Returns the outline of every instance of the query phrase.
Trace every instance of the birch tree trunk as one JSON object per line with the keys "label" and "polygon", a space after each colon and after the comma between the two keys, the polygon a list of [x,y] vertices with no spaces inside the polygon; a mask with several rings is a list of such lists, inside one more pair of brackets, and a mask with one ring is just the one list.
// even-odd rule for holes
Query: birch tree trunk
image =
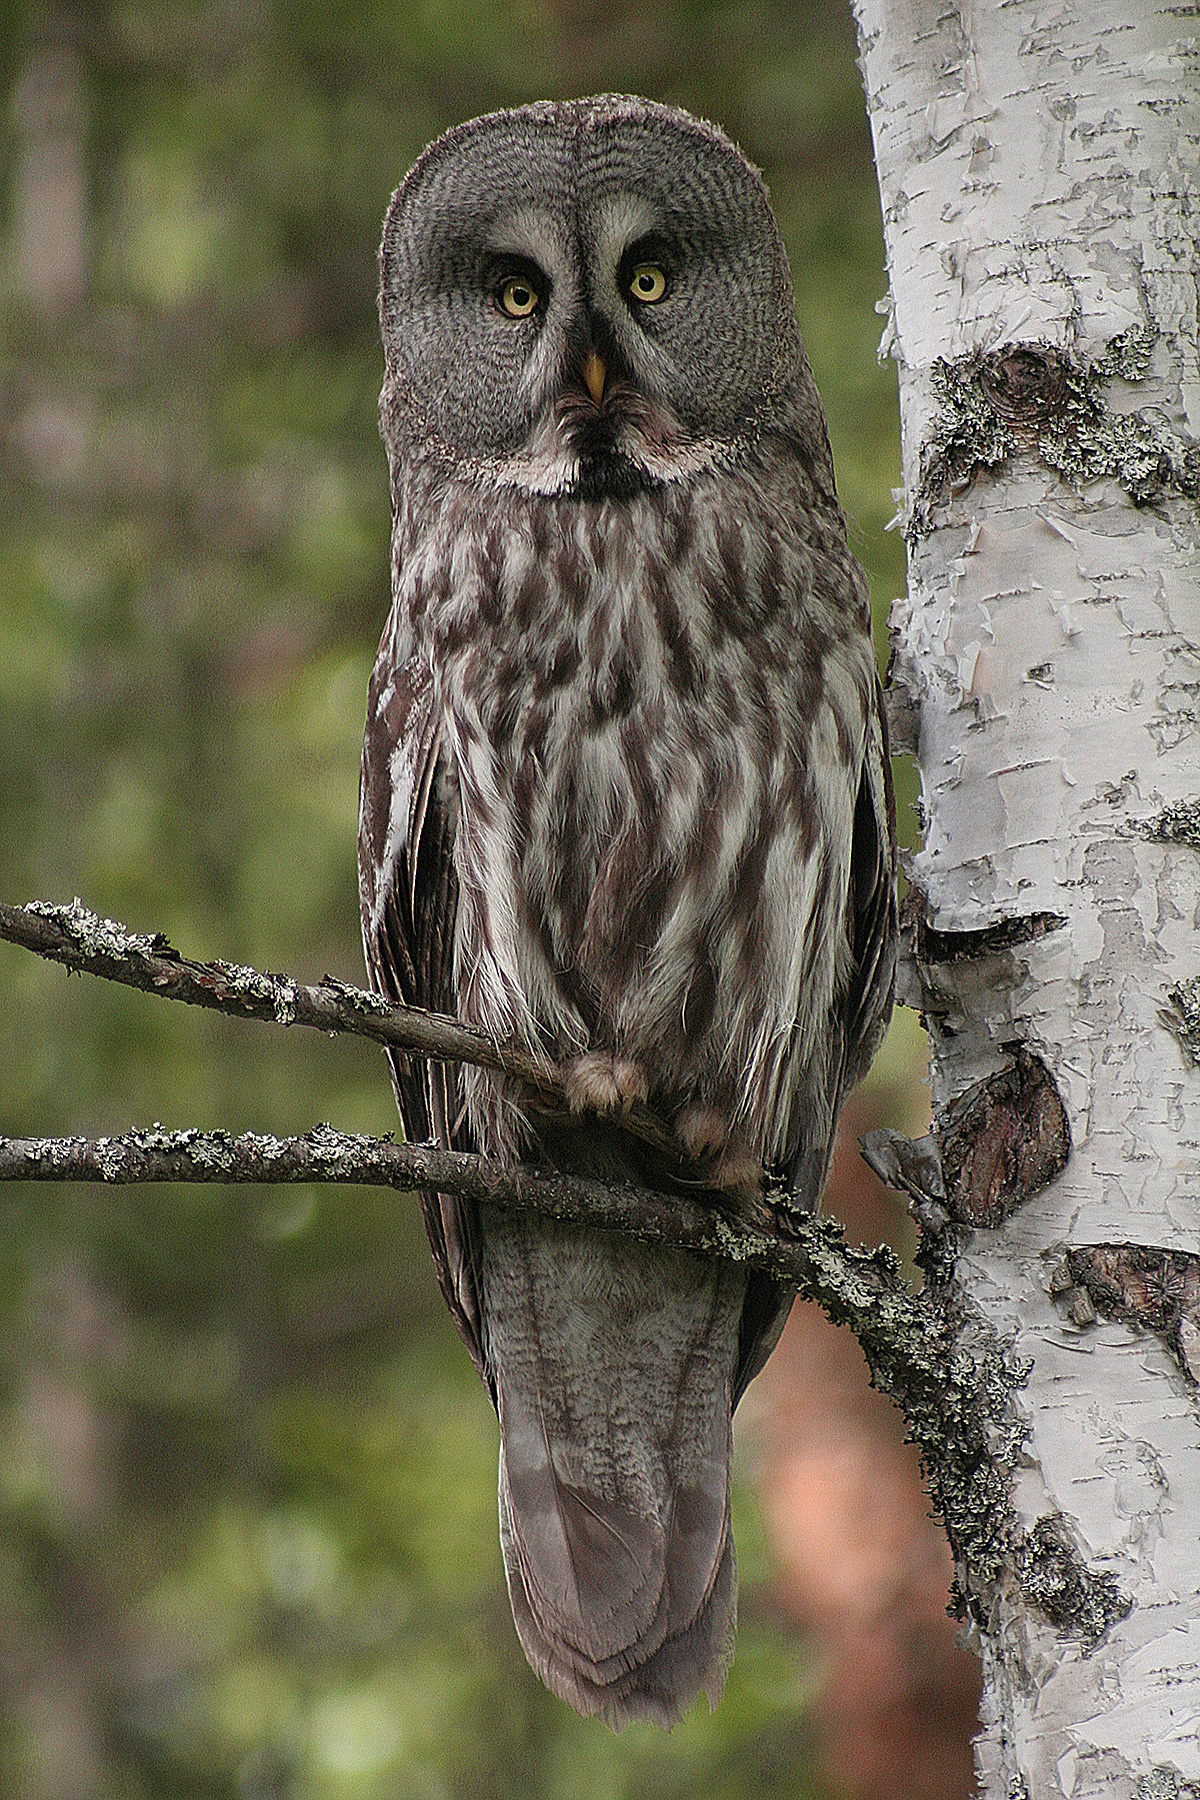
{"label": "birch tree trunk", "polygon": [[952,1225],[938,1276],[961,1309],[963,1347],[993,1335],[1012,1346],[1013,1385],[986,1479],[1003,1494],[986,1534],[952,1526],[961,1602],[984,1659],[986,1701],[977,1761],[986,1795],[1157,1800],[1200,1791],[1200,829],[1197,272],[1200,264],[1200,24],[1194,4],[1142,0],[855,0],[882,200],[891,287],[888,344],[899,363],[910,594],[894,614],[896,735],[919,755],[925,848],[912,860],[915,992],[930,1029],[934,1110]]}

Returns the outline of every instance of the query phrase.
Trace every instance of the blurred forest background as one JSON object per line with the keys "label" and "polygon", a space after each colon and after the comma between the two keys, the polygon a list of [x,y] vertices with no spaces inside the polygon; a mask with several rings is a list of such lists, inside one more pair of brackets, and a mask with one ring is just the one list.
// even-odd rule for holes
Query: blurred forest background
{"label": "blurred forest background", "polygon": [[[848,6],[702,0],[179,0],[45,4],[0,4],[0,509],[0,897],[84,901],[140,930],[162,929],[185,954],[361,980],[354,864],[357,771],[368,674],[387,605],[388,486],[377,430],[376,244],[388,195],[425,142],[460,117],[539,96],[637,90],[718,119],[767,174],[792,261],[802,328],[828,410],[842,496],[882,623],[904,576],[900,535],[884,536],[899,464],[894,376],[876,360],[884,277],[878,206]],[[977,1676],[944,1614],[949,1562],[893,1416],[867,1389],[857,1349],[805,1307],[739,1415],[738,1547],[744,1593],[736,1662],[717,1714],[701,1705],[671,1737],[580,1722],[532,1679],[511,1627],[496,1539],[494,1419],[439,1300],[415,1205],[379,1191],[24,1187],[0,1192],[0,1793],[21,1800],[236,1796],[255,1800],[429,1800],[481,1795],[586,1800],[966,1794]],[[397,1123],[381,1054],[361,1043],[238,1024],[81,979],[0,944],[0,1132],[100,1134],[154,1122],[292,1133],[325,1118],[346,1130],[386,1133]],[[921,1128],[921,1038],[904,1014],[848,1124],[883,1116]],[[903,1217],[847,1156],[832,1197],[856,1235],[904,1243]]]}

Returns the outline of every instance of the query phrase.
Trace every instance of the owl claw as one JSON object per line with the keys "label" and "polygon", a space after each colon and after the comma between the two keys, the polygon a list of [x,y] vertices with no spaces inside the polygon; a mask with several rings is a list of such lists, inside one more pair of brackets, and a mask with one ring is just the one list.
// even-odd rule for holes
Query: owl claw
{"label": "owl claw", "polygon": [[648,1082],[644,1071],[638,1063],[600,1051],[590,1051],[564,1065],[562,1079],[569,1107],[573,1114],[588,1111],[600,1114],[628,1114],[634,1105],[647,1099]]}
{"label": "owl claw", "polygon": [[703,1167],[705,1184],[722,1189],[760,1189],[762,1180],[761,1164],[738,1134],[730,1130],[726,1116],[714,1108],[695,1101],[686,1107],[676,1116],[675,1129],[681,1145],[688,1157]]}
{"label": "owl claw", "polygon": [[736,1190],[749,1194],[760,1194],[763,1184],[763,1167],[748,1147],[732,1136],[725,1149],[717,1158],[707,1176],[707,1180],[712,1187],[723,1190]]}

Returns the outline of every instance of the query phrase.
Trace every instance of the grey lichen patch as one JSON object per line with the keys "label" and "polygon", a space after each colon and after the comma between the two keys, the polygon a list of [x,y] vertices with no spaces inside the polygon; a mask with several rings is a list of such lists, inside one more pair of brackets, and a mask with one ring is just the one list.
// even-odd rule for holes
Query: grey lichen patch
{"label": "grey lichen patch", "polygon": [[236,1002],[239,998],[254,1004],[268,1003],[277,1014],[280,1007],[279,991],[281,982],[286,982],[291,988],[293,1014],[295,1001],[295,985],[284,978],[265,972],[260,972],[248,966],[215,959],[212,966],[222,977],[232,1000]]}
{"label": "grey lichen patch", "polygon": [[825,1293],[821,1298],[830,1317],[851,1323],[867,1357],[874,1385],[893,1396],[904,1412],[910,1439],[919,1446],[934,1507],[946,1526],[957,1568],[950,1599],[958,1614],[989,1630],[996,1598],[1015,1572],[1024,1598],[1039,1609],[1061,1633],[1077,1637],[1088,1651],[1131,1605],[1111,1576],[1090,1570],[1062,1526],[1046,1519],[1026,1533],[1012,1505],[1011,1481],[1029,1426],[1015,1400],[1031,1370],[963,1300],[951,1278],[953,1228],[939,1238],[940,1255],[924,1261],[928,1284],[921,1295],[884,1288],[861,1313],[848,1306],[842,1314]]}
{"label": "grey lichen patch", "polygon": [[1185,845],[1200,850],[1200,800],[1179,800],[1169,805],[1144,827],[1145,835],[1156,841]]}
{"label": "grey lichen patch", "polygon": [[339,1132],[327,1122],[320,1122],[305,1133],[301,1141],[308,1149],[318,1166],[333,1178],[344,1179],[373,1149],[373,1140],[360,1134]]}
{"label": "grey lichen patch", "polygon": [[[224,1132],[196,1133],[190,1135],[190,1148],[198,1163],[216,1173],[229,1174],[233,1167],[234,1157],[232,1139]],[[152,1148],[168,1149],[174,1147],[165,1142],[146,1146]]]}
{"label": "grey lichen patch", "polygon": [[393,1011],[391,1003],[382,995],[356,987],[327,973],[322,976],[321,986],[362,1016],[386,1016]]}
{"label": "grey lichen patch", "polygon": [[126,1164],[125,1152],[119,1141],[102,1135],[96,1142],[96,1157],[102,1180],[113,1182],[120,1180]]}
{"label": "grey lichen patch", "polygon": [[1030,1372],[981,1318],[965,1308],[952,1286],[931,1285],[919,1296],[903,1285],[886,1283],[880,1291],[845,1297],[849,1304],[839,1304],[823,1292],[822,1302],[831,1319],[851,1324],[867,1358],[874,1385],[891,1396],[904,1411],[909,1437],[919,1447],[933,1505],[945,1525],[960,1573],[951,1595],[959,1615],[986,1625],[993,1595],[1020,1541],[1020,1527],[1011,1503],[1010,1478],[1028,1429],[1013,1399]]}
{"label": "grey lichen patch", "polygon": [[1200,1800],[1200,1789],[1193,1783],[1183,1778],[1177,1770],[1161,1765],[1140,1778],[1134,1790],[1133,1800]]}
{"label": "grey lichen patch", "polygon": [[1119,377],[1133,383],[1144,379],[1148,371],[1158,333],[1151,327],[1131,327],[1125,332],[1112,339],[1106,349],[1091,365],[1092,373],[1102,379]]}
{"label": "grey lichen patch", "polygon": [[948,499],[951,493],[968,486],[978,468],[998,468],[1016,449],[1019,443],[1011,423],[995,411],[979,381],[981,359],[973,358],[956,365],[939,358],[932,368],[932,386],[940,407],[932,441],[923,451],[921,479],[908,521],[907,536],[913,544],[932,529],[934,509]]}
{"label": "grey lichen patch", "polygon": [[295,1023],[296,1015],[297,989],[294,980],[285,976],[277,976],[275,980],[274,1008],[276,1021],[282,1025],[289,1025]]}
{"label": "grey lichen patch", "polygon": [[931,380],[940,407],[932,440],[924,451],[921,480],[907,528],[912,543],[933,529],[935,511],[955,492],[968,486],[979,469],[994,469],[1019,450],[1028,450],[1075,484],[1105,476],[1116,478],[1137,505],[1151,505],[1172,493],[1200,498],[1200,443],[1171,434],[1157,418],[1112,410],[1105,402],[1104,387],[1115,378],[1135,383],[1146,375],[1155,340],[1154,332],[1136,327],[1112,340],[1103,353],[1087,367],[1050,343],[1014,344],[953,363],[935,362]]}
{"label": "grey lichen patch", "polygon": [[131,932],[118,922],[102,917],[87,907],[78,896],[67,906],[44,901],[29,902],[23,909],[26,913],[53,921],[86,953],[110,956],[147,955],[160,951],[167,941],[158,934],[144,934]]}
{"label": "grey lichen patch", "polygon": [[1087,1651],[1093,1649],[1115,1621],[1126,1616],[1132,1608],[1132,1598],[1122,1594],[1114,1576],[1089,1570],[1061,1519],[1044,1516],[1024,1538],[1015,1557],[1022,1593],[1059,1630],[1080,1638]]}
{"label": "grey lichen patch", "polygon": [[714,1213],[712,1224],[714,1243],[718,1253],[725,1259],[736,1262],[742,1262],[746,1260],[744,1240],[719,1213]]}
{"label": "grey lichen patch", "polygon": [[1191,1062],[1200,1067],[1200,977],[1191,977],[1169,990],[1168,997],[1174,1010],[1164,1014],[1164,1021],[1173,1032]]}

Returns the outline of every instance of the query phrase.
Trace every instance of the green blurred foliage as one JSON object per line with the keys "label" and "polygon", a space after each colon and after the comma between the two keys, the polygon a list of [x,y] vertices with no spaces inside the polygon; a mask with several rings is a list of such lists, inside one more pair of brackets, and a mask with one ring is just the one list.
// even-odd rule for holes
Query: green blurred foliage
{"label": "green blurred foliage", "polygon": [[[877,202],[847,8],[796,9],[785,0],[365,0],[176,0],[0,6],[0,69],[13,96],[0,124],[0,894],[85,901],[137,928],[164,930],[185,953],[360,979],[354,855],[357,764],[368,672],[386,607],[388,492],[375,412],[381,365],[374,314],[375,244],[389,193],[425,141],[459,117],[537,96],[632,88],[718,118],[768,174],[791,257],[803,330],[827,406],[842,493],[881,619],[903,579],[901,543],[885,532],[898,465],[894,381],[874,357],[884,282]],[[347,1800],[520,1795],[586,1800],[807,1795],[805,1704],[813,1678],[801,1647],[770,1614],[768,1562],[749,1486],[737,1492],[744,1617],[726,1699],[712,1718],[702,1704],[669,1739],[647,1728],[617,1739],[554,1702],[526,1670],[509,1619],[495,1530],[495,1421],[440,1304],[414,1206],[374,1191],[83,1190],[6,1188],[0,1219],[0,1791],[24,1800],[181,1795]],[[148,1122],[296,1132],[319,1120],[382,1134],[396,1122],[382,1060],[371,1048],[200,1016],[57,970],[0,944],[0,1128],[10,1134],[114,1131]],[[64,262],[55,289],[37,230]]]}

